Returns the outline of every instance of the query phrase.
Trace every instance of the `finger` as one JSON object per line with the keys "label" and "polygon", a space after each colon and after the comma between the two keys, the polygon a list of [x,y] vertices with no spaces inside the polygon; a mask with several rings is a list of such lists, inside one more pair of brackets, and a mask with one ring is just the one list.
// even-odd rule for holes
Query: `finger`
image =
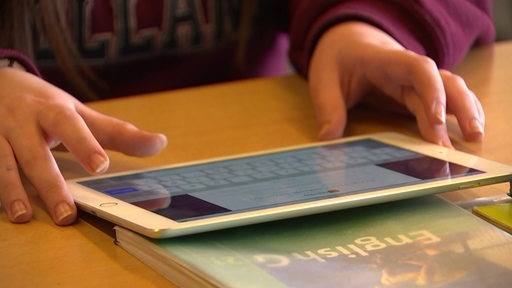
{"label": "finger", "polygon": [[425,109],[426,116],[433,125],[444,125],[446,121],[446,93],[443,84],[443,82],[438,69],[434,61],[427,57],[417,56],[419,65],[412,65],[415,67],[412,78],[414,88],[422,102]]}
{"label": "finger", "polygon": [[315,112],[319,130],[318,138],[321,140],[328,140],[342,137],[346,123],[346,112],[347,108],[342,90],[342,82],[336,64],[336,60],[325,58],[322,51],[320,43],[311,61],[309,69],[308,82],[309,90]]}
{"label": "finger", "polygon": [[318,123],[320,131],[318,136],[320,140],[328,140],[337,138],[342,136],[346,123],[346,106],[341,95],[341,92],[337,83],[335,80],[330,81],[324,78],[310,85],[310,92]]}
{"label": "finger", "polygon": [[[11,138],[11,147],[13,147],[14,154],[20,166],[30,182],[31,182],[46,206],[55,223],[59,225],[67,225],[71,224],[75,221],[77,213],[71,194],[67,190],[65,182],[51,153],[45,142],[43,135],[37,127],[21,127]],[[28,142],[26,135],[34,135]]]}
{"label": "finger", "polygon": [[367,77],[382,91],[396,100],[400,103],[405,103],[408,94],[404,94],[402,90],[411,88],[416,91],[415,95],[419,97],[427,120],[433,125],[444,124],[446,120],[446,101],[443,83],[435,62],[428,57],[422,56],[406,50],[383,51],[379,50],[368,62],[371,68],[366,70]]}
{"label": "finger", "polygon": [[16,223],[22,223],[30,221],[32,217],[32,209],[29,203],[29,201],[19,176],[19,172],[17,168],[17,164],[10,145],[4,138],[0,138],[0,198],[2,205],[11,222]]}
{"label": "finger", "polygon": [[405,102],[404,103],[408,110],[415,115],[416,120],[421,134],[424,139],[433,143],[447,147],[451,148],[453,147],[449,138],[447,129],[446,124],[432,124],[420,98],[414,89],[410,88],[411,89],[404,89]]}
{"label": "finger", "polygon": [[79,111],[94,135],[104,148],[119,151],[128,155],[141,157],[154,155],[158,153],[167,146],[167,139],[165,135],[156,133],[152,133],[145,131],[139,129],[132,124],[100,113],[85,106],[80,108]]}
{"label": "finger", "polygon": [[49,104],[44,113],[38,115],[38,122],[43,130],[46,134],[46,139],[57,139],[65,146],[67,150],[75,156],[82,165],[89,173],[96,174],[105,172],[108,168],[109,164],[109,159],[107,155],[87,126],[81,116],[77,113],[72,105],[57,105],[51,106]]}
{"label": "finger", "polygon": [[441,74],[445,87],[447,95],[447,107],[449,108],[448,112],[454,114],[458,122],[464,136],[467,140],[476,141],[481,141],[484,136],[485,115],[482,107],[477,97],[467,86],[464,80],[460,76],[453,74],[448,71],[442,70]]}

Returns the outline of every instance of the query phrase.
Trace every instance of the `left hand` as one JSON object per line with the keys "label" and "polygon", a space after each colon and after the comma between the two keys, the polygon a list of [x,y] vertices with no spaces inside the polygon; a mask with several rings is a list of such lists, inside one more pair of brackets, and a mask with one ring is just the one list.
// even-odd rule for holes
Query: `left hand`
{"label": "left hand", "polygon": [[475,94],[471,92],[461,77],[443,69],[438,69],[435,63],[432,59],[407,50],[389,35],[376,27],[360,22],[346,22],[333,27],[324,33],[317,44],[311,60],[308,75],[310,91],[320,129],[319,139],[326,140],[342,136],[346,123],[347,110],[361,100],[380,105],[394,101],[381,98],[385,96],[390,97],[403,106],[415,116],[421,135],[428,141],[448,147],[452,147],[446,127],[446,113],[454,114],[465,138],[471,141],[479,141],[483,139],[485,118],[481,105]]}

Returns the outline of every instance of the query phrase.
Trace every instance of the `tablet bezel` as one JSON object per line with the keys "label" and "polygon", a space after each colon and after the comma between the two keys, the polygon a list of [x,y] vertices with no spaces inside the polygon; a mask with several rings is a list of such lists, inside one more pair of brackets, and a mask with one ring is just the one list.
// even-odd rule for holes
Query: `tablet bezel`
{"label": "tablet bezel", "polygon": [[[338,140],[314,143],[233,156],[210,159],[160,167],[67,180],[67,184],[78,206],[83,210],[152,238],[166,238],[270,221],[355,207],[450,191],[510,181],[512,177],[512,166],[492,161],[473,155],[436,145],[411,137],[395,133],[387,132],[343,138]],[[407,186],[338,197],[263,209],[217,216],[183,222],[177,222],[103,193],[89,188],[78,183],[82,181],[120,176],[172,168],[176,168],[188,166],[281,152],[360,140],[362,139],[373,139],[384,143],[457,164],[480,170],[484,172],[480,174],[440,180]]]}

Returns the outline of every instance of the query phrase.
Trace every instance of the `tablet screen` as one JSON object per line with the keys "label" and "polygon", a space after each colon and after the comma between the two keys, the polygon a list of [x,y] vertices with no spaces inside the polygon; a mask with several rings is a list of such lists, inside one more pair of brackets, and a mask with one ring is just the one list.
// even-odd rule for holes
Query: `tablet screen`
{"label": "tablet screen", "polygon": [[482,171],[437,159],[371,139],[365,139],[356,141],[241,158],[182,167],[171,168],[127,175],[78,182],[85,186],[149,210],[178,222],[188,221],[201,218],[323,199],[404,186],[419,184],[432,181],[483,173]]}

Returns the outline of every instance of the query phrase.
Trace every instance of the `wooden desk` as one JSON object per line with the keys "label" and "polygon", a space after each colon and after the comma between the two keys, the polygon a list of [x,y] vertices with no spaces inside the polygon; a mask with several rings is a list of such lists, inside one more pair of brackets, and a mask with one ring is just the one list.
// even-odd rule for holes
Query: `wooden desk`
{"label": "wooden desk", "polygon": [[[187,161],[292,145],[315,141],[317,132],[313,113],[308,96],[306,82],[294,75],[277,78],[245,81],[100,102],[89,104],[95,109],[130,121],[142,128],[167,133],[170,143],[168,149],[158,156],[144,159],[129,158],[116,153],[111,153],[112,163],[111,172],[157,165]],[[54,225],[34,195],[35,217],[30,223],[21,225],[10,224],[3,212],[0,217],[0,287],[174,287],[171,283],[112,243],[111,224],[91,216],[83,214],[75,225],[68,227],[58,227]],[[512,41],[476,50],[455,70],[465,77],[469,85],[480,97],[487,114],[486,137],[484,143],[467,143],[462,141],[453,119],[449,119],[455,145],[458,149],[512,164],[512,136],[509,132],[512,115],[510,110],[512,106],[512,82],[508,75],[512,62]],[[361,107],[351,111],[346,135],[350,135],[389,130],[399,131],[406,134],[418,136],[414,120],[409,118]],[[473,198],[478,196],[504,194],[509,185],[494,186],[449,193],[444,195],[452,200]],[[84,172],[67,154],[55,153],[65,177],[86,176]]]}

